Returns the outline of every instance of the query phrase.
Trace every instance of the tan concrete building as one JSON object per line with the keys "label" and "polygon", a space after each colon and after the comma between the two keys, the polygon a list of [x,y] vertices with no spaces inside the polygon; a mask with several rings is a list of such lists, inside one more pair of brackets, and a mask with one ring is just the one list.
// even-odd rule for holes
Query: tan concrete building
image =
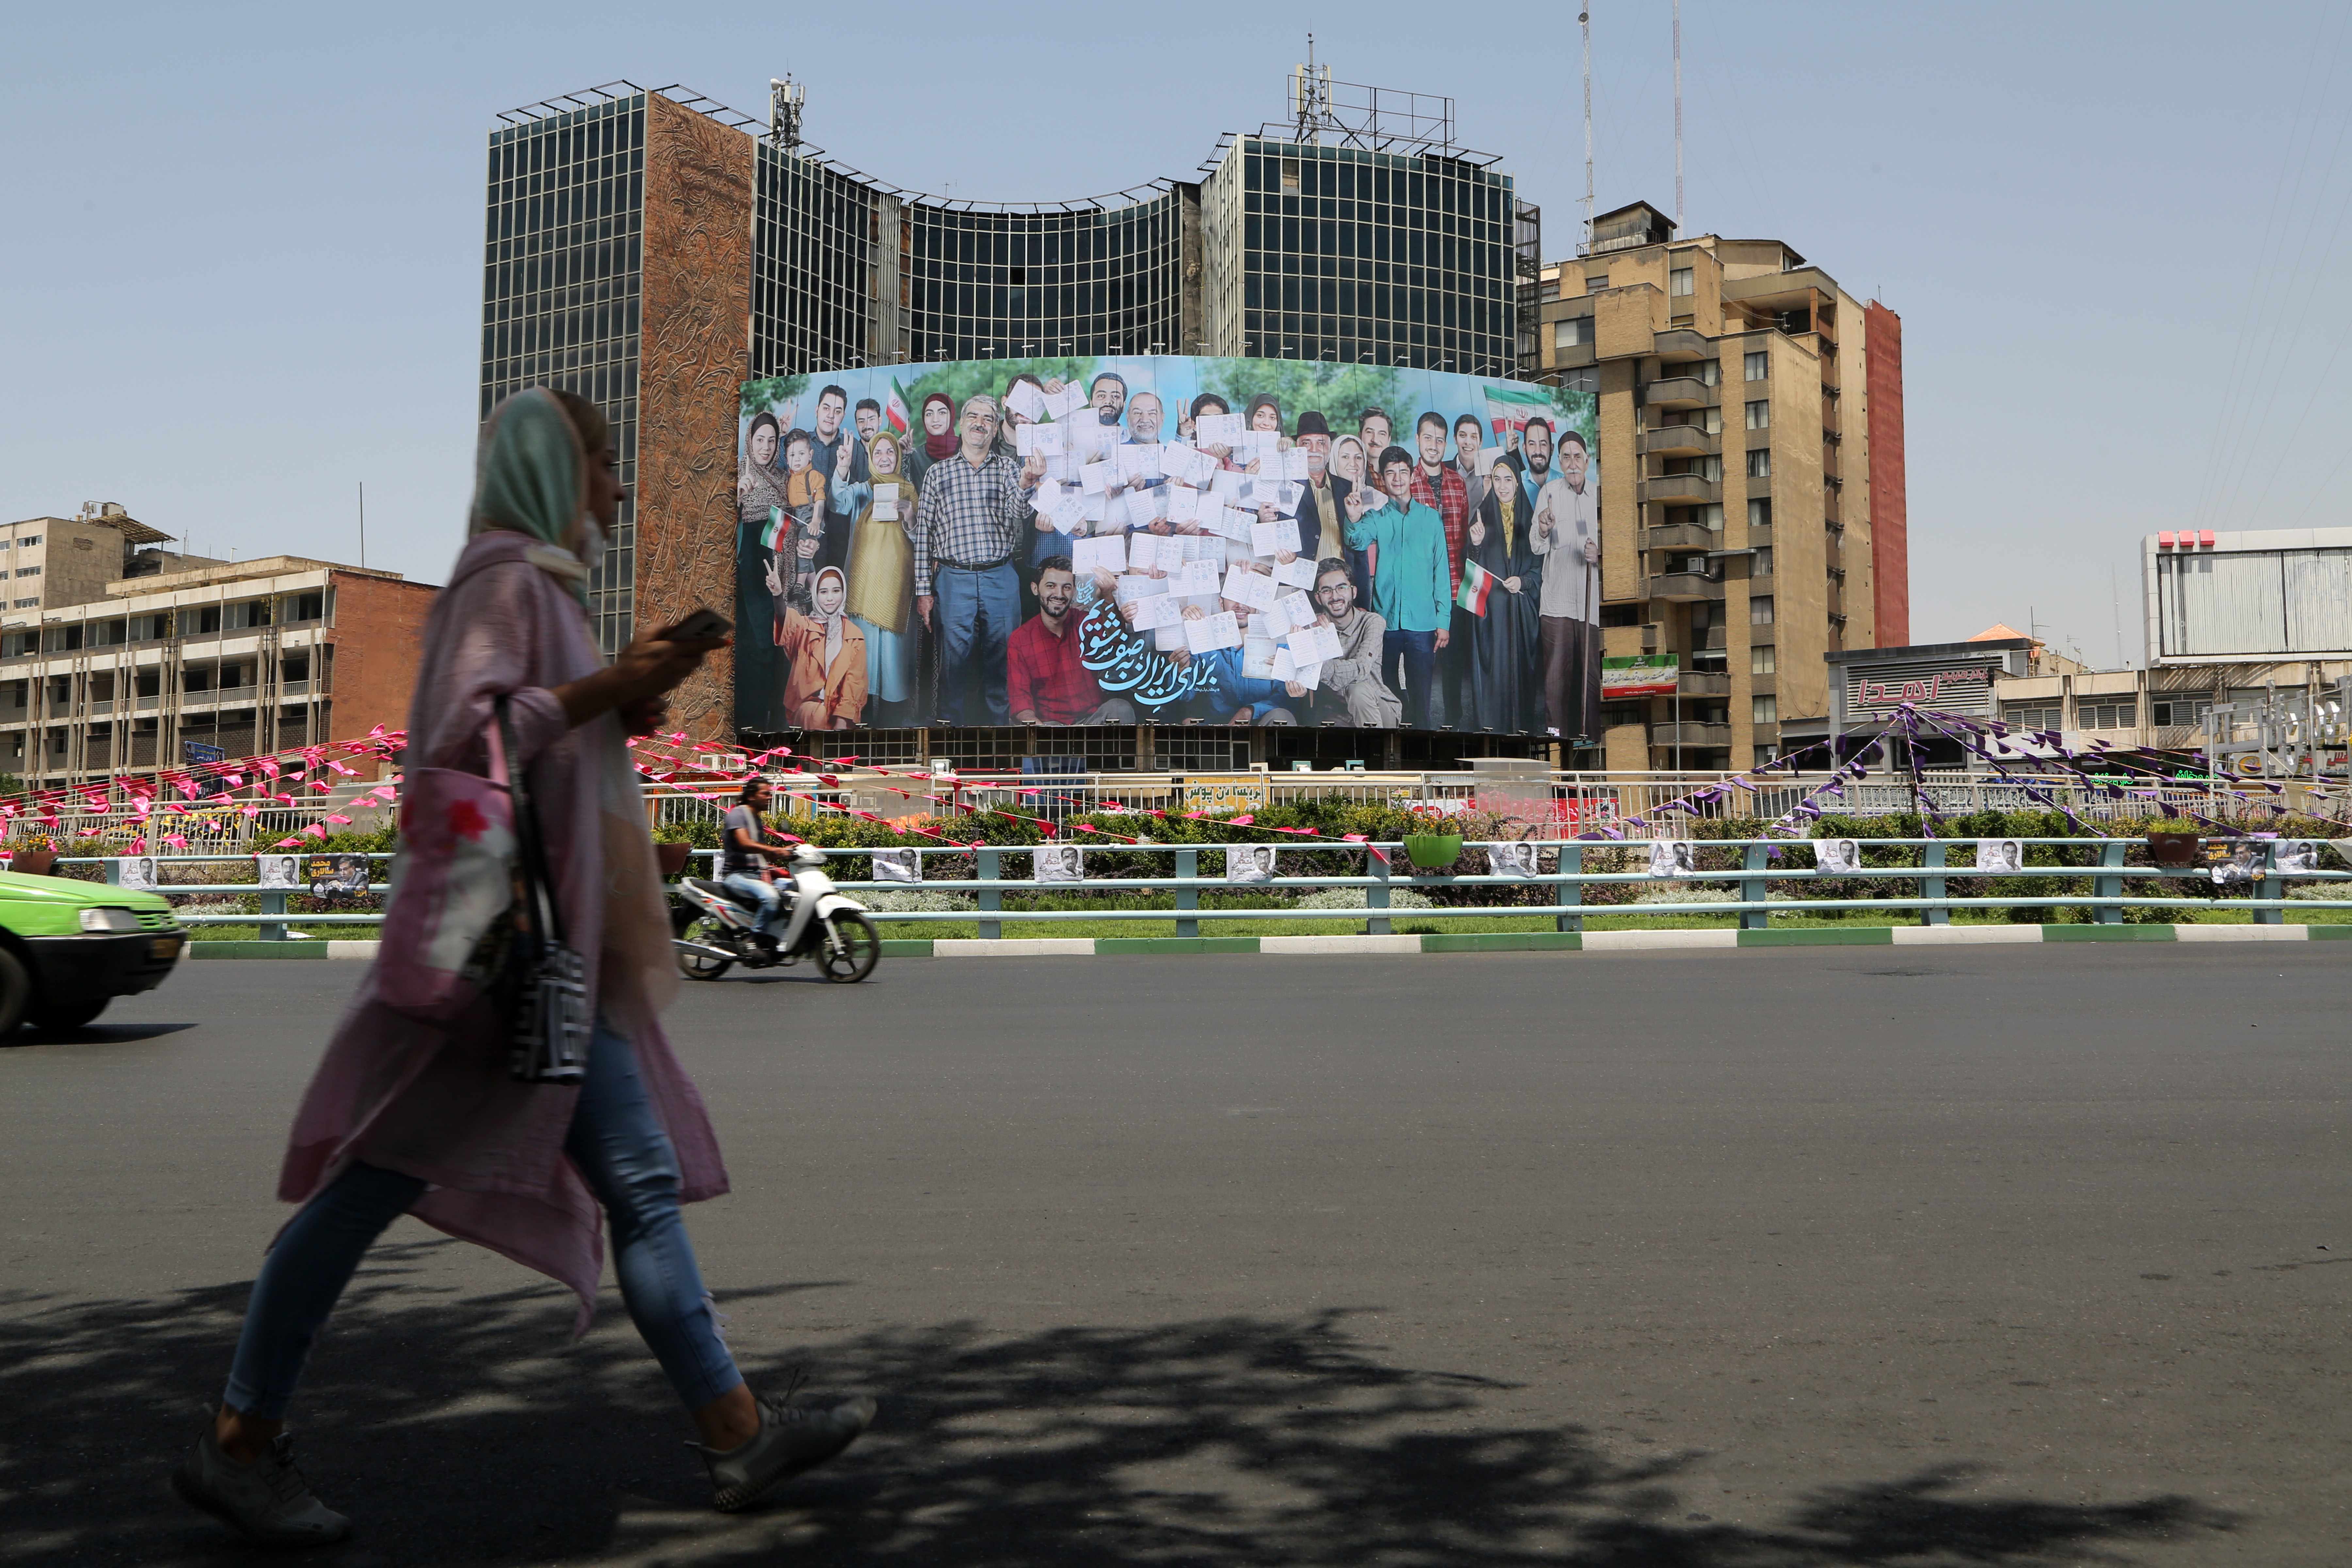
{"label": "tan concrete building", "polygon": [[111,506],[74,519],[39,518],[5,526],[9,570],[40,569],[10,584],[39,586],[38,593],[16,592],[0,621],[0,770],[36,788],[99,783],[120,773],[161,771],[366,734],[374,725],[404,726],[434,588],[386,573],[283,555],[240,563],[204,561],[152,549],[167,537]]}
{"label": "tan concrete building", "polygon": [[1544,266],[1520,304],[1522,374],[1598,392],[1605,653],[1676,653],[1682,661],[1679,699],[1660,697],[1606,706],[1602,757],[1610,769],[1744,768],[1780,754],[1781,721],[1829,714],[1825,653],[1908,641],[1899,317],[1874,302],[1861,302],[1780,240],[1682,237],[1654,206],[1638,204],[1596,217],[1587,255]]}

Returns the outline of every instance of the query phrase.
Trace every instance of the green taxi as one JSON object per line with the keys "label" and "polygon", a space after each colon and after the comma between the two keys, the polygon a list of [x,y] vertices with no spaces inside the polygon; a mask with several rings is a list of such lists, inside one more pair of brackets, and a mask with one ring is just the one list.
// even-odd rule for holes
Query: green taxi
{"label": "green taxi", "polygon": [[97,1017],[114,997],[151,990],[167,976],[185,949],[186,936],[167,900],[158,894],[58,877],[0,871],[0,1038],[14,1033],[23,1023],[51,1030],[78,1028]]}

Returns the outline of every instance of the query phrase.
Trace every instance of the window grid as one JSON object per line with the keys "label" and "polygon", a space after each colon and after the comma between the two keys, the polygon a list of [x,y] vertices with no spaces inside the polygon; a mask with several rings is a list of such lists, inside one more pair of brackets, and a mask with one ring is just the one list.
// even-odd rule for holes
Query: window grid
{"label": "window grid", "polygon": [[[494,132],[489,138],[479,416],[484,418],[505,395],[539,384],[572,392],[596,405],[608,419],[625,487],[635,485],[645,121],[645,97],[639,94]],[[591,574],[590,603],[601,647],[610,653],[628,642],[633,623],[635,505],[623,504],[605,554]]]}

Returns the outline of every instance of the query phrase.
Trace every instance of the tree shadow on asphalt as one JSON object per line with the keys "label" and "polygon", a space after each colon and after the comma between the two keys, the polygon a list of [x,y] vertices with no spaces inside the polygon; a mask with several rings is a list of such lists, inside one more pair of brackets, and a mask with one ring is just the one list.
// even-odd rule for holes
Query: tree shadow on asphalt
{"label": "tree shadow on asphalt", "polygon": [[[1584,1428],[1495,1422],[1480,1405],[1511,1386],[1472,1374],[1393,1367],[1352,1334],[1343,1311],[1293,1321],[1228,1318],[1136,1328],[1072,1327],[1007,1336],[971,1322],[897,1328],[743,1360],[755,1388],[780,1393],[790,1367],[805,1364],[816,1400],[866,1390],[884,1402],[877,1431],[835,1466],[788,1484],[751,1515],[711,1515],[699,1464],[674,1446],[688,1430],[610,1292],[596,1331],[572,1343],[570,1300],[541,1284],[487,1295],[419,1279],[437,1241],[380,1246],[319,1345],[299,1413],[306,1468],[326,1500],[358,1521],[359,1539],[319,1562],[488,1565],[567,1560],[730,1564],[950,1563],[968,1568],[1076,1563],[1504,1568],[1568,1561],[1597,1568],[1773,1568],[2125,1561],[2121,1547],[2232,1528],[2232,1517],[2178,1495],[2090,1507],[1979,1494],[1965,1466],[1824,1488],[1769,1527],[1709,1521],[1675,1488],[1701,1455],[1613,1458]],[[51,1303],[27,1293],[0,1297],[1,1560],[16,1567],[245,1562],[247,1550],[166,1496],[162,1482],[218,1389],[247,1291],[243,1282],[151,1300]],[[807,1283],[730,1293],[725,1302],[825,1288]]]}

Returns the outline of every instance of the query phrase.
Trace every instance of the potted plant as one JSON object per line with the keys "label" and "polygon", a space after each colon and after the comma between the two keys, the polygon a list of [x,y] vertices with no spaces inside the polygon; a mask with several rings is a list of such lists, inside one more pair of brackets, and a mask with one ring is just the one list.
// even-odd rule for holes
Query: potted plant
{"label": "potted plant", "polygon": [[40,876],[52,874],[58,852],[51,840],[45,836],[36,835],[17,842],[7,864],[6,869],[21,874]]}
{"label": "potted plant", "polygon": [[2186,868],[2196,864],[2200,842],[2200,836],[2193,832],[2162,831],[2150,830],[2145,836],[2151,861],[2159,868]]}
{"label": "potted plant", "polygon": [[1461,854],[1463,840],[1454,823],[1433,805],[1409,807],[1408,814],[1412,825],[1403,839],[1408,858],[1417,869],[1433,871],[1443,870],[1452,866]]}

